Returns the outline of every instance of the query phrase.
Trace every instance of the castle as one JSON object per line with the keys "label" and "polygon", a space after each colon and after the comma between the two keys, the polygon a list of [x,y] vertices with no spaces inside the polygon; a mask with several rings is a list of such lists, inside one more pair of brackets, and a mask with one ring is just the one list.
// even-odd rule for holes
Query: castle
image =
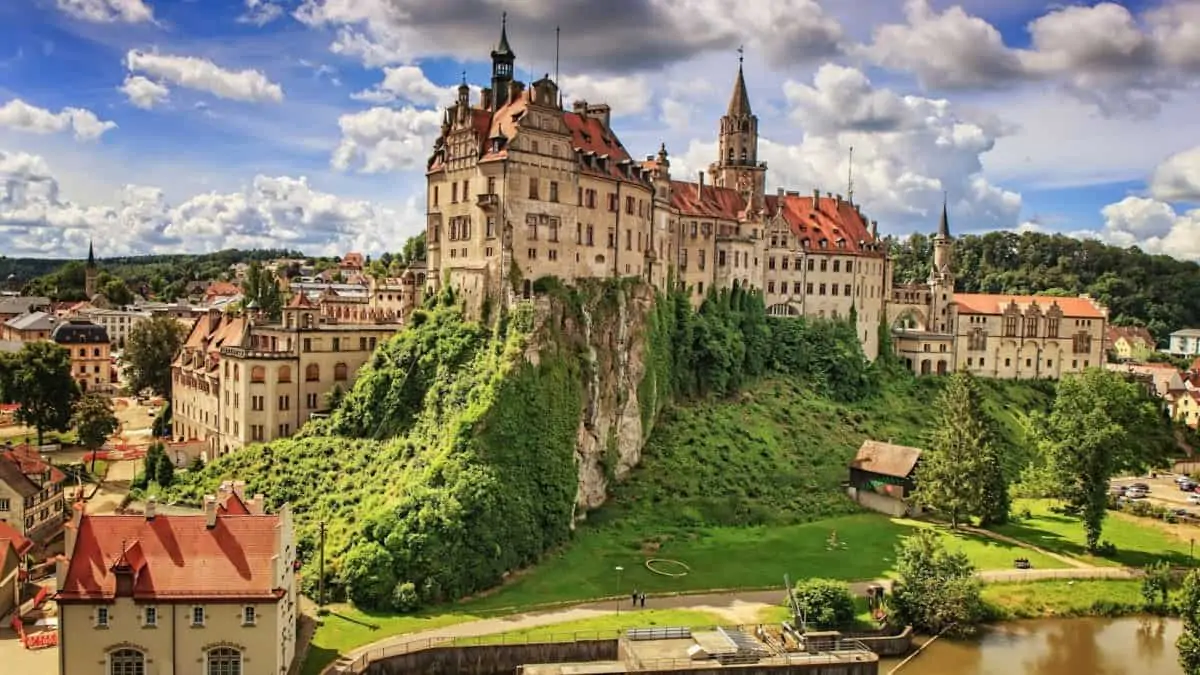
{"label": "castle", "polygon": [[[448,283],[475,308],[489,298],[509,302],[518,294],[529,297],[534,279],[552,275],[568,283],[580,278],[638,277],[662,289],[675,282],[699,304],[709,289],[737,286],[760,291],[772,316],[853,317],[867,357],[878,356],[881,321],[890,326],[894,348],[915,373],[949,372],[960,367],[995,377],[1047,377],[1101,363],[1105,311],[1091,300],[1076,298],[1029,298],[954,294],[951,243],[945,210],[935,249],[934,271],[927,285],[893,287],[892,266],[876,226],[848,196],[782,190],[766,194],[767,164],[758,160],[758,126],[745,85],[741,59],[725,115],[719,121],[717,158],[693,181],[673,177],[666,147],[640,161],[634,158],[612,130],[610,106],[579,101],[566,110],[557,83],[547,75],[527,86],[514,78],[515,55],[502,22],[499,42],[492,52],[492,81],[473,102],[466,80],[457,88],[457,100],[444,111],[440,133],[427,164],[428,292]],[[1019,334],[1011,332],[1013,317],[1023,321]],[[1068,342],[1075,359],[1062,358]]]}

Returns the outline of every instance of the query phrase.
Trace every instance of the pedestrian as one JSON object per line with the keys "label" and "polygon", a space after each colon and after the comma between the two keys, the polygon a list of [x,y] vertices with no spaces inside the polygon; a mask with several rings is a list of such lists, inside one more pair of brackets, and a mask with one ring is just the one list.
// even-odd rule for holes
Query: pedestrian
{"label": "pedestrian", "polygon": [[641,593],[640,596],[640,605],[643,609],[645,607],[646,597],[645,593]]}
{"label": "pedestrian", "polygon": [[631,595],[632,606],[636,608],[638,604],[639,593],[637,589],[634,589]]}

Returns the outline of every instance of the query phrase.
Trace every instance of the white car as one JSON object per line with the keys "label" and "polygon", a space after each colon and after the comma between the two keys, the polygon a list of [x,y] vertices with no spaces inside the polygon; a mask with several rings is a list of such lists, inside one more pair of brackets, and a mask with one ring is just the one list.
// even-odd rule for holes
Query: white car
{"label": "white car", "polygon": [[1146,498],[1147,494],[1143,491],[1139,489],[1135,488],[1131,488],[1126,491],[1124,496],[1129,499],[1142,499]]}
{"label": "white car", "polygon": [[1187,502],[1193,505],[1200,505],[1200,494],[1192,494],[1188,495]]}

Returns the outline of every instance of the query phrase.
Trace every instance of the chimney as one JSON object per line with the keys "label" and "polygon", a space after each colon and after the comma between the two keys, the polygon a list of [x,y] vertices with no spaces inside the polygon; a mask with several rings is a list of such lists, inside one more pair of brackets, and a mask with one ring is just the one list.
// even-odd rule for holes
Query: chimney
{"label": "chimney", "polygon": [[218,503],[215,496],[211,495],[205,495],[204,500],[204,514],[206,522],[206,527],[209,529],[215,528],[217,520]]}
{"label": "chimney", "polygon": [[157,501],[156,496],[152,495],[147,498],[145,509],[145,519],[148,521],[153,521],[156,516],[156,511]]}
{"label": "chimney", "polygon": [[782,201],[785,195],[785,189],[782,187],[777,187],[777,199],[781,200]]}
{"label": "chimney", "polygon": [[586,101],[581,100],[573,101],[572,108],[573,112],[582,118],[586,118],[588,111],[588,105]]}
{"label": "chimney", "polygon": [[699,170],[698,175],[698,195],[702,198],[703,194],[704,182],[704,172]]}
{"label": "chimney", "polygon": [[256,493],[253,497],[247,504],[248,511],[252,515],[263,515],[265,511],[265,496],[260,493]]}
{"label": "chimney", "polygon": [[814,188],[813,193],[813,208],[814,210],[819,208],[820,193],[819,189]]}
{"label": "chimney", "polygon": [[841,194],[837,194],[836,197],[836,202],[839,207],[840,207],[843,201],[843,197]]}

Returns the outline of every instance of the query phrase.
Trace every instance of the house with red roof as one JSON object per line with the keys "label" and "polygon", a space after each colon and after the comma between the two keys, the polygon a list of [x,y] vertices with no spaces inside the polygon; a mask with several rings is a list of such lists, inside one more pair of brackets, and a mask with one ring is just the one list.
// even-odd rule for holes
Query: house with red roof
{"label": "house with red roof", "polygon": [[0,523],[7,523],[24,537],[32,540],[38,544],[44,544],[55,538],[61,531],[66,513],[66,507],[64,486],[66,478],[65,474],[44,459],[35,447],[27,445],[9,446],[0,446]]}
{"label": "house with red roof", "polygon": [[285,675],[294,660],[297,623],[296,545],[291,513],[286,504],[274,513],[266,513],[262,494],[247,500],[240,482],[223,485],[228,494],[205,496],[203,513],[192,515],[161,514],[153,498],[147,502],[144,515],[88,515],[82,502],[75,505],[67,531],[67,552],[58,563],[58,586],[60,673],[255,673]]}
{"label": "house with red roof", "polygon": [[25,572],[25,557],[32,549],[34,544],[8,523],[0,521],[0,621],[1,623],[12,610],[20,605],[20,594]]}
{"label": "house with red roof", "polygon": [[1118,361],[1123,362],[1131,361],[1140,362],[1144,361],[1156,349],[1156,341],[1146,328],[1142,326],[1115,326],[1109,325],[1106,330],[1105,349],[1113,354]]}

